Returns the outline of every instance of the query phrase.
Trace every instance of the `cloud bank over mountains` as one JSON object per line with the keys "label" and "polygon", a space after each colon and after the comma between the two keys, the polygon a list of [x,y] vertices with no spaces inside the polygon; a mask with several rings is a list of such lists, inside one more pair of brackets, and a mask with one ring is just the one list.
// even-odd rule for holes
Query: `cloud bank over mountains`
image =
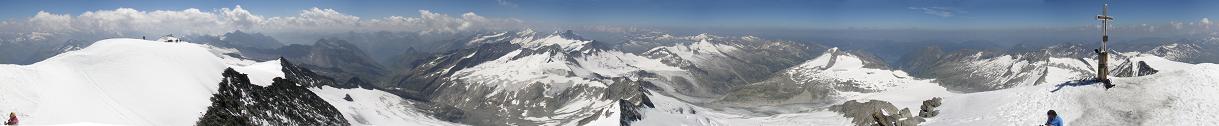
{"label": "cloud bank over mountains", "polygon": [[[54,13],[43,11],[35,13],[28,17],[19,17],[0,20],[0,39],[0,43],[51,41],[90,40],[118,37],[137,37],[144,36],[153,37],[166,34],[185,35],[216,35],[237,30],[259,33],[267,33],[280,39],[300,39],[291,41],[309,42],[310,37],[332,33],[389,31],[394,32],[443,33],[456,33],[474,31],[495,31],[529,29],[545,31],[550,30],[575,30],[585,32],[606,32],[679,31],[686,30],[692,33],[715,32],[732,32],[737,29],[694,28],[641,26],[605,24],[546,24],[538,22],[528,22],[509,17],[486,17],[470,12],[459,14],[447,14],[434,12],[427,10],[417,10],[418,15],[405,16],[361,17],[341,12],[337,10],[317,7],[301,10],[294,15],[281,15],[277,16],[259,15],[238,5],[231,8],[208,9],[158,10],[142,10],[130,8],[122,8],[88,11],[81,13]],[[1151,36],[1181,35],[1194,36],[1219,36],[1219,29],[1208,18],[1202,17],[1194,20],[1146,24],[1116,23],[1112,28],[1115,32]],[[930,6],[928,7],[906,7],[902,8],[945,18],[957,18],[966,12],[958,8]],[[1041,31],[1064,31],[1074,33],[1092,33],[1099,28],[1099,24],[1074,27],[1054,27],[1019,29],[1007,29],[1013,31],[1035,33],[1045,33]],[[789,33],[782,29],[772,32],[763,31],[758,33]],[[893,20],[893,22],[905,22],[902,20]],[[850,33],[842,36],[855,36]],[[878,38],[873,35],[867,38]]]}
{"label": "cloud bank over mountains", "polygon": [[420,17],[394,16],[375,18],[366,18],[345,14],[332,9],[314,8],[302,10],[295,16],[261,16],[244,9],[240,5],[233,8],[224,8],[207,11],[193,8],[182,10],[154,10],[148,11],[129,8],[119,8],[112,10],[104,10],[88,11],[75,16],[68,14],[58,14],[41,11],[25,20],[11,19],[0,23],[0,28],[11,34],[64,34],[81,33],[125,35],[134,34],[219,34],[236,30],[260,32],[337,32],[360,31],[402,31],[428,33],[441,32],[455,32],[479,30],[494,30],[517,29],[526,27],[521,20],[509,18],[492,18],[480,16],[472,12],[455,16],[423,10],[419,10]]}

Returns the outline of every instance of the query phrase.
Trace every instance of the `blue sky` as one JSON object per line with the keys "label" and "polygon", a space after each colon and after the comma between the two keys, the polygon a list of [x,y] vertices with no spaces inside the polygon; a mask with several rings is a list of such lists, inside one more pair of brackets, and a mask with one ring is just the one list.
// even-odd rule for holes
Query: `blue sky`
{"label": "blue sky", "polygon": [[[269,16],[291,16],[313,7],[333,9],[346,14],[362,17],[366,19],[389,16],[419,16],[418,9],[454,15],[471,11],[485,17],[513,18],[536,24],[587,25],[627,25],[673,27],[779,28],[870,28],[891,29],[914,28],[939,29],[988,29],[1085,26],[1097,23],[1091,16],[1098,14],[1103,0],[764,0],[623,0],[619,1],[603,0],[436,0],[402,1],[393,0],[377,1],[107,1],[78,0],[66,1],[16,0],[0,4],[7,11],[0,11],[0,19],[19,20],[31,16],[40,11],[62,14],[78,15],[84,11],[109,10],[122,7],[144,10],[182,10],[188,8],[197,8],[205,11],[220,8],[230,8],[239,5],[255,14]],[[1160,24],[1170,22],[1194,22],[1207,17],[1219,17],[1219,1],[1207,0],[1113,0],[1112,12],[1117,18],[1119,24]]]}

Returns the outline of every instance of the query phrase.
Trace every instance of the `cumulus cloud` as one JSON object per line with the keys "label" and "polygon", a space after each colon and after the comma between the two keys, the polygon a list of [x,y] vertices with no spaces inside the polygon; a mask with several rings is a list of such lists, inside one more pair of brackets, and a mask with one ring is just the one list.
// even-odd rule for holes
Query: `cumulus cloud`
{"label": "cumulus cloud", "polygon": [[269,17],[254,14],[238,5],[233,8],[223,8],[206,11],[192,8],[181,10],[159,10],[145,11],[128,8],[119,8],[112,10],[106,10],[88,11],[75,16],[68,14],[55,14],[47,12],[39,12],[25,20],[8,21],[0,23],[0,29],[7,29],[1,32],[28,33],[36,32],[41,33],[107,33],[120,35],[137,33],[152,34],[218,34],[237,30],[261,32],[336,32],[359,31],[397,31],[420,32],[458,32],[471,30],[506,29],[521,28],[525,26],[518,19],[491,18],[480,16],[474,13],[466,13],[456,17],[420,9],[418,17],[394,16],[368,19],[342,13],[334,9],[312,8],[300,11],[298,15]]}
{"label": "cumulus cloud", "polygon": [[244,9],[238,4],[234,9],[222,8],[220,11],[223,15],[226,22],[231,22],[231,24],[237,28],[242,29],[247,29],[253,27],[259,23],[265,20],[262,16],[255,15]]}
{"label": "cumulus cloud", "polygon": [[961,11],[957,9],[945,7],[908,7],[908,9],[913,10],[920,11],[926,14],[943,17],[951,17],[956,15],[960,13],[964,13],[964,11]]}
{"label": "cumulus cloud", "polygon": [[1199,22],[1200,25],[1205,29],[1209,29],[1211,27],[1212,23],[1208,18],[1202,18]]}
{"label": "cumulus cloud", "polygon": [[35,30],[44,31],[55,31],[72,30],[71,23],[72,17],[68,15],[60,15],[48,13],[49,12],[40,11],[32,17],[28,19],[29,25],[31,27]]}
{"label": "cumulus cloud", "polygon": [[496,0],[498,4],[502,6],[511,7],[516,8],[514,7],[519,7],[519,5],[512,2],[508,0]]}
{"label": "cumulus cloud", "polygon": [[[208,33],[216,33],[229,31],[228,23],[223,21],[221,16],[214,13],[201,11],[201,10],[192,8],[179,11],[167,11],[163,10],[149,11],[141,11],[130,8],[121,8],[114,10],[103,10],[86,12],[76,17],[71,25],[72,29],[87,32],[110,32],[121,33],[142,32],[175,33],[197,32]],[[41,31],[44,32],[61,32],[59,31]]]}
{"label": "cumulus cloud", "polygon": [[369,29],[383,30],[400,29],[416,29],[422,32],[453,32],[473,30],[502,30],[506,28],[518,28],[523,26],[521,21],[514,19],[498,19],[488,18],[472,13],[467,13],[463,14],[459,17],[455,17],[444,14],[431,12],[426,10],[419,10],[420,17],[412,17],[392,16],[379,19],[374,19],[366,21],[361,25],[372,26],[379,26],[377,27],[369,27]]}

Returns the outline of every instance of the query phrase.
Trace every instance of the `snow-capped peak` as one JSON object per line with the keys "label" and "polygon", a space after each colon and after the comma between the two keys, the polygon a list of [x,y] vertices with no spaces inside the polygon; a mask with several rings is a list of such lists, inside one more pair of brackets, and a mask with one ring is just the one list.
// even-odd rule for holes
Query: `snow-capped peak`
{"label": "snow-capped peak", "polygon": [[720,37],[718,36],[711,35],[708,33],[701,33],[695,36],[691,36],[690,38],[694,40],[712,40]]}
{"label": "snow-capped peak", "polygon": [[[209,99],[217,90],[222,78],[221,72],[227,67],[236,68],[250,74],[273,74],[267,75],[249,76],[258,78],[273,77],[277,70],[254,72],[270,66],[213,54],[224,51],[210,46],[190,43],[174,43],[160,42],[137,39],[105,39],[82,49],[63,53],[31,65],[18,65],[0,64],[0,111],[20,113],[22,125],[42,125],[76,123],[95,123],[129,125],[193,125],[199,118],[211,103]],[[257,68],[243,68],[252,65]]]}
{"label": "snow-capped peak", "polygon": [[858,58],[847,53],[839,53],[837,46],[832,48],[828,49],[821,55],[814,59],[808,61],[796,67],[799,68],[815,69],[824,70],[829,69],[834,66],[837,69],[857,69],[862,67],[863,61]]}
{"label": "snow-capped peak", "polygon": [[911,83],[916,80],[901,70],[889,70],[864,67],[870,62],[857,55],[841,51],[839,48],[835,47],[829,49],[824,53],[816,58],[810,60],[787,71],[787,73],[792,75],[791,79],[800,82],[808,82],[812,81],[821,82],[844,83],[851,83],[858,88],[870,91],[878,91],[897,86],[904,83]]}
{"label": "snow-capped peak", "polygon": [[466,45],[472,45],[484,43],[488,43],[507,42],[513,44],[520,45],[522,48],[537,49],[548,46],[558,46],[561,50],[572,51],[584,49],[586,46],[595,41],[591,40],[585,39],[572,31],[573,30],[558,31],[540,38],[532,29],[526,29],[526,30],[513,33],[511,32],[498,32],[481,35],[473,37]]}
{"label": "snow-capped peak", "polygon": [[546,37],[541,38],[537,39],[530,39],[533,37],[526,37],[514,39],[511,43],[520,45],[524,48],[530,48],[535,49],[548,46],[557,46],[562,49],[570,51],[582,49],[586,47],[594,41],[590,40],[586,40],[572,32],[571,30],[567,30],[563,32],[556,32]]}
{"label": "snow-capped peak", "polygon": [[524,36],[528,35],[530,36],[536,34],[536,32],[532,29],[526,29],[522,31],[517,33],[518,36]]}

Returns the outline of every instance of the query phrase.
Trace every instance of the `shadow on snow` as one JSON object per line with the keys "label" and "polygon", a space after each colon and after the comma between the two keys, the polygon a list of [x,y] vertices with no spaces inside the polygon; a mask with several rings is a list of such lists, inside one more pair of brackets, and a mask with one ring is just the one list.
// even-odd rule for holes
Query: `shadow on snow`
{"label": "shadow on snow", "polygon": [[1084,86],[1091,85],[1099,83],[1101,83],[1102,82],[1096,79],[1083,79],[1081,80],[1074,80],[1063,83],[1056,85],[1056,89],[1055,89],[1050,92],[1056,92],[1060,90],[1064,87],[1070,86],[1071,87]]}

